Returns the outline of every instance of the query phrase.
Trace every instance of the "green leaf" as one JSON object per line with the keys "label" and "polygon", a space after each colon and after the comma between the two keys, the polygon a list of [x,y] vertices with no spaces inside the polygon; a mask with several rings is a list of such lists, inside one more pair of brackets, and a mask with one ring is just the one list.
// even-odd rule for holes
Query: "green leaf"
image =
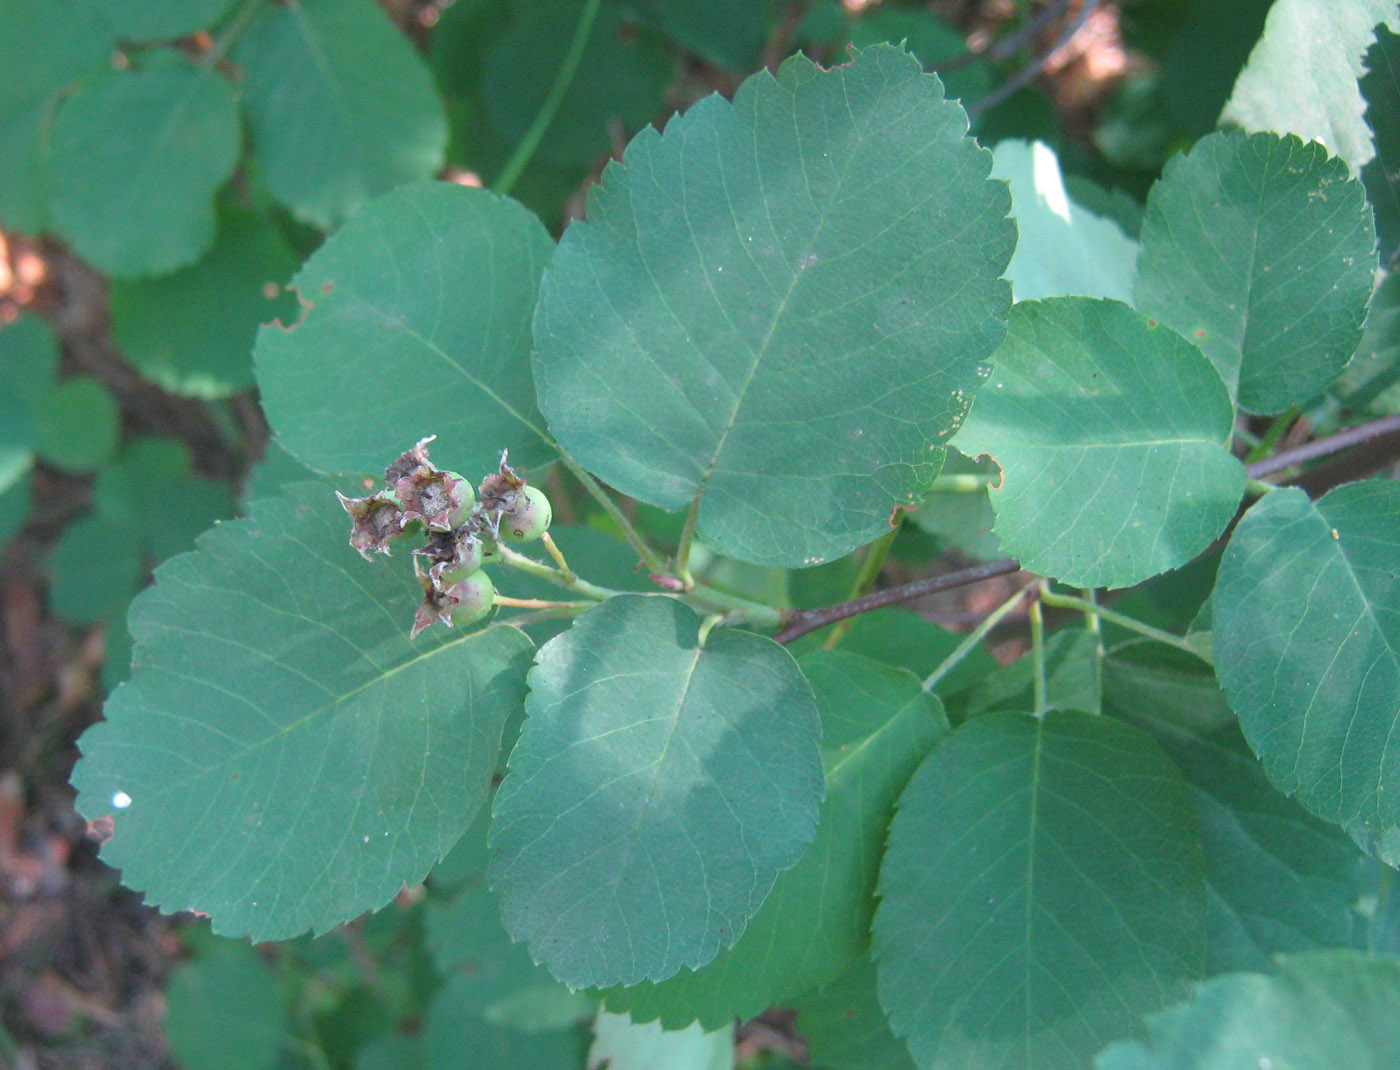
{"label": "green leaf", "polygon": [[29,314],[0,329],[0,491],[26,476],[37,452],[56,467],[81,472],[101,465],[114,451],[119,433],[119,413],[113,397],[93,380],[79,376],[55,383],[58,354],[57,340],[47,322]]}
{"label": "green leaf", "polygon": [[421,591],[401,560],[361,561],[346,544],[347,517],[321,484],[300,484],[278,499],[254,503],[251,518],[219,525],[201,538],[198,551],[167,561],[132,607],[131,628],[137,644],[133,677],[107,702],[106,721],[85,732],[74,778],[80,810],[90,817],[116,812],[116,833],[102,855],[156,906],[210,912],[216,931],[266,940],[327,928],[388,902],[405,884],[419,881],[461,834],[485,798],[506,715],[521,702],[526,639],[512,628],[492,628],[466,635],[438,628],[410,642],[406,633]]}
{"label": "green leaf", "polygon": [[1347,951],[1329,951],[1280,956],[1275,976],[1241,973],[1214,978],[1198,986],[1193,1000],[1148,1018],[1148,1040],[1118,1042],[1096,1057],[1095,1070],[1255,1070],[1262,1067],[1286,1067],[1290,1070],[1335,1070],[1339,1065],[1368,1070],[1392,1066],[1400,1044],[1400,1020],[1393,1011],[1400,1001],[1400,958]]}
{"label": "green leaf", "polygon": [[[302,464],[273,440],[267,444],[263,457],[252,466],[246,477],[239,500],[243,504],[263,497],[276,497],[284,484],[318,479],[317,474]],[[327,479],[326,486],[332,487],[335,480]]]}
{"label": "green leaf", "polygon": [[226,485],[192,477],[189,452],[181,443],[166,439],[141,439],[130,443],[114,461],[99,473],[93,487],[93,515],[74,524],[64,532],[50,559],[50,605],[56,612],[74,622],[118,621],[126,615],[128,603],[142,585],[148,567],[169,556],[192,547],[196,537],[213,523],[233,515],[232,497]]}
{"label": "green leaf", "polygon": [[242,99],[252,137],[253,154],[272,193],[301,220],[325,230],[334,228],[365,202],[404,183],[433,176],[443,165],[447,140],[446,119],[426,65],[372,0],[301,0],[295,4],[264,4],[232,50],[233,61],[243,70]]}
{"label": "green leaf", "polygon": [[212,27],[232,5],[233,0],[100,0],[100,7],[115,36],[126,41],[174,40]]}
{"label": "green leaf", "polygon": [[1211,360],[1242,408],[1252,412],[1276,412],[1309,399],[1335,379],[1359,343],[1376,270],[1374,225],[1363,187],[1323,146],[1266,133],[1251,135],[1233,131],[1204,137],[1190,152],[1172,160],[1150,193],[1141,236],[1143,248],[1136,285],[1137,307],[1198,344]]}
{"label": "green leaf", "polygon": [[109,290],[113,338],[142,376],[171,392],[211,400],[253,387],[251,353],[258,325],[275,320],[294,323],[298,311],[296,299],[282,289],[297,268],[298,260],[275,225],[265,215],[241,209],[226,209],[221,215],[219,235],[211,251],[195,265],[161,279],[113,283]]}
{"label": "green leaf", "polygon": [[273,326],[260,330],[254,354],[262,401],[282,447],[313,468],[330,472],[378,472],[422,437],[437,434],[433,449],[437,462],[468,474],[494,468],[507,447],[515,464],[530,467],[554,456],[535,405],[529,362],[531,313],[552,243],[537,219],[513,202],[483,190],[442,183],[423,183],[400,189],[368,205],[309,259],[292,281],[306,307],[302,322],[289,329]]}
{"label": "green leaf", "polygon": [[[47,322],[35,315],[24,315],[0,330],[0,444],[9,454],[18,451],[29,455],[39,436],[42,423],[39,410],[52,386],[58,358],[57,340]],[[16,463],[10,459],[7,469]]]}
{"label": "green leaf", "polygon": [[205,940],[200,942],[197,957],[175,970],[166,992],[168,1010],[164,1024],[173,1055],[192,1070],[272,1070],[291,1046],[282,999],[274,973],[247,942],[227,940]]}
{"label": "green leaf", "polygon": [[698,620],[690,609],[668,598],[623,594],[581,615],[570,630],[541,647],[531,674],[527,718],[493,809],[491,883],[500,892],[506,929],[560,980],[576,988],[666,979],[684,966],[699,967],[738,939],[772,887],[778,871],[794,865],[815,833],[822,788],[819,716],[806,681],[788,653],[766,637],[719,627],[699,646]]}
{"label": "green leaf", "polygon": [[470,1053],[470,1065],[488,1067],[492,1070],[537,1070],[583,1066],[587,1043],[587,1032],[580,1028],[521,1029],[487,1020],[476,1010],[480,995],[479,987],[470,973],[457,973],[449,977],[430,1005],[423,1037],[427,1070],[462,1070],[465,1053]]}
{"label": "green leaf", "polygon": [[601,1011],[594,1025],[595,1039],[589,1054],[589,1067],[613,1070],[731,1070],[735,1062],[734,1024],[729,1022],[708,1033],[697,1023],[678,1031],[664,1031],[658,1023],[637,1023],[625,1015],[610,1014]]}
{"label": "green leaf", "polygon": [[751,70],[759,63],[762,50],[767,41],[774,14],[774,0],[641,0],[641,9],[656,19],[667,34],[683,47],[715,65],[741,71]]}
{"label": "green leaf", "polygon": [[191,456],[184,444],[173,439],[137,439],[126,446],[116,460],[99,473],[93,487],[93,504],[98,515],[121,526],[140,538],[142,555],[156,562],[194,547],[195,539],[214,522],[231,517],[235,511],[228,485],[193,475]]}
{"label": "green leaf", "polygon": [[0,222],[8,231],[36,234],[48,226],[48,208],[53,182],[48,157],[53,120],[65,92],[79,77],[111,60],[112,35],[96,0],[8,0],[4,8],[4,33],[0,35],[0,161]]}
{"label": "green leaf", "polygon": [[87,471],[101,466],[115,452],[120,432],[120,413],[113,396],[93,378],[73,377],[62,381],[52,387],[38,402],[36,416],[38,425],[35,449],[51,464],[71,472]]}
{"label": "green leaf", "polygon": [[1206,901],[1194,815],[1179,775],[1148,736],[1117,722],[1080,713],[1051,712],[1042,721],[1022,714],[996,713],[967,722],[925,760],[900,799],[881,873],[874,937],[881,1001],[920,1066],[1049,1067],[1077,1065],[1110,1040],[1134,1028],[1140,1015],[1181,997],[1203,965]]}
{"label": "green leaf", "polygon": [[124,526],[98,516],[77,521],[66,529],[49,558],[49,603],[52,611],[72,622],[83,623],[113,619],[124,615],[130,600],[140,588],[145,569],[138,538]]}
{"label": "green leaf", "polygon": [[[616,140],[642,128],[664,108],[665,91],[672,74],[672,58],[651,34],[641,33],[627,20],[621,5],[603,2],[574,77],[536,152],[541,160],[561,166],[586,165],[607,154]],[[503,138],[512,143],[520,141],[534,122],[569,51],[584,4],[582,0],[551,0],[546,3],[522,4],[514,24],[485,59],[481,92],[488,119]]]}
{"label": "green leaf", "polygon": [[463,888],[449,900],[430,900],[425,916],[425,942],[440,976],[461,975],[451,999],[455,1014],[470,1014],[491,1025],[528,1032],[568,1030],[592,1017],[596,1002],[585,993],[573,992],[552,978],[544,968],[532,962],[525,946],[512,942],[502,927],[499,900],[486,886],[488,812],[483,810],[450,856],[457,867],[471,866]]}
{"label": "green leaf", "polygon": [[1334,395],[1350,409],[1379,416],[1400,412],[1400,354],[1400,273],[1390,272],[1373,294],[1363,337],[1352,359],[1332,388]]}
{"label": "green leaf", "polygon": [[1262,33],[1272,0],[1228,0],[1224,2],[1191,2],[1183,5],[1184,23],[1163,51],[1160,84],[1168,111],[1181,126],[1174,139],[1178,145],[1196,140],[1214,131],[1239,74]]}
{"label": "green leaf", "polygon": [[1138,245],[1112,221],[1095,215],[1069,200],[1055,151],[1045,143],[1008,139],[995,146],[992,176],[1009,182],[1019,238],[1017,248],[1005,272],[1018,301],[1070,295],[1111,298],[1130,303]]}
{"label": "green leaf", "polygon": [[813,688],[822,718],[827,790],[815,839],[795,867],[780,874],[769,896],[737,942],[697,971],[683,971],[667,981],[608,992],[608,1008],[627,1011],[636,1022],[659,1018],[665,1029],[679,1029],[697,1019],[707,1029],[760,1014],[770,1004],[780,1004],[833,980],[868,948],[876,880],[885,834],[897,799],[917,764],[949,729],[939,699],[923,692],[916,676],[843,651],[815,650],[799,662]]}
{"label": "green leaf", "polygon": [[[975,560],[988,561],[1001,556],[1000,542],[992,532],[995,519],[987,488],[971,492],[964,491],[944,492],[936,489],[927,496],[919,509],[908,515],[908,519],[921,530],[935,536],[944,544]],[[998,470],[990,460],[975,461],[967,458],[951,445],[946,451],[946,458],[941,476],[960,475],[973,475],[993,481],[999,480]]]}
{"label": "green leaf", "polygon": [[1370,202],[1375,212],[1381,261],[1393,267],[1400,250],[1400,35],[1383,25],[1376,28],[1375,42],[1365,54],[1366,74],[1361,78],[1360,86],[1366,105],[1366,122],[1373,136],[1375,156],[1363,166],[1362,175]]}
{"label": "green leaf", "polygon": [[1210,908],[1207,945],[1207,975],[1247,969],[1269,971],[1272,953],[1355,945],[1363,927],[1355,909],[1360,851],[1341,831],[1315,817],[1272,787],[1242,738],[1234,716],[1209,669],[1157,644],[1133,643],[1111,655],[1104,667],[1104,711],[1145,730],[1162,746],[1186,778],[1202,834]]}
{"label": "green leaf", "polygon": [[[556,522],[549,531],[574,572],[592,582],[614,590],[655,593],[657,588],[644,572],[639,572],[637,555],[630,545],[617,536],[592,528],[560,525]],[[573,597],[561,587],[523,572],[502,570],[494,579],[498,593],[521,599],[554,600]],[[529,610],[519,610],[503,606],[500,611],[503,621],[519,616],[525,619],[519,624],[538,643],[567,629],[569,621],[528,621]],[[545,564],[553,564],[541,549],[529,555]]]}
{"label": "green leaf", "polygon": [[52,129],[53,229],[71,244],[75,252],[111,276],[132,277],[166,273],[195,262],[213,243],[216,231],[214,194],[232,172],[240,156],[241,138],[234,90],[216,70],[204,69],[172,50],[158,50],[142,55],[139,67],[104,71],[83,83],[62,107]]}
{"label": "green leaf", "polygon": [[23,471],[0,491],[0,552],[14,534],[19,531],[28,518],[31,504],[30,481],[28,477],[30,462],[26,459],[23,463]]}
{"label": "green leaf", "polygon": [[1400,31],[1400,15],[1393,0],[1341,0],[1320,4],[1312,0],[1275,0],[1268,13],[1263,35],[1251,53],[1220,118],[1222,124],[1242,127],[1247,131],[1293,132],[1305,141],[1318,141],[1345,160],[1355,174],[1373,155],[1371,136],[1363,117],[1364,105],[1358,85],[1364,55],[1373,38],[1373,26],[1383,21]]}
{"label": "green leaf", "polygon": [[1400,586],[1395,563],[1400,557],[1400,482],[1377,480],[1340,486],[1314,504],[1297,488],[1274,491],[1254,505],[1235,529],[1220,566],[1213,602],[1216,670],[1246,736],[1274,785],[1321,817],[1342,825],[1363,847],[1393,865],[1400,861],[1400,795],[1393,772],[1400,752],[1392,737],[1400,694]]}
{"label": "green leaf", "polygon": [[[887,607],[853,617],[849,630],[841,637],[838,649],[863,656],[899,668],[908,669],[921,679],[926,678],[957,648],[963,637],[922,618],[909,610],[898,607]],[[955,694],[1000,667],[984,646],[977,646],[939,682],[936,692],[943,696]],[[824,631],[798,641],[797,649],[812,649],[820,645]]]}
{"label": "green leaf", "polygon": [[887,45],[857,53],[847,66],[823,72],[801,55],[745,81],[731,103],[711,95],[668,123],[664,134],[644,130],[589,196],[588,221],[568,227],[546,278],[535,320],[535,375],[542,409],[562,447],[618,490],[669,510],[699,498],[698,535],[721,554],[754,563],[802,567],[839,557],[888,530],[892,505],[914,503],[942,465],[941,443],[962,418],[988,355],[1002,336],[1009,295],[1001,276],[1014,243],[1005,188],[987,179],[990,157],[966,136],[966,116],[911,57]]}
{"label": "green leaf", "polygon": [[794,1002],[798,1029],[807,1042],[813,1066],[825,1070],[913,1070],[914,1064],[904,1043],[893,1035],[877,998],[875,967],[869,956],[862,956],[840,977],[825,987]]}
{"label": "green leaf", "polygon": [[989,454],[1003,470],[1003,484],[991,494],[1001,546],[1026,568],[1080,587],[1126,587],[1190,560],[1215,538],[1234,514],[1244,488],[1245,468],[1228,451],[1234,416],[1224,386],[1207,360],[1189,343],[1120,302],[1059,297],[1015,306],[1007,340],[993,357],[994,368],[956,442],[964,454]]}

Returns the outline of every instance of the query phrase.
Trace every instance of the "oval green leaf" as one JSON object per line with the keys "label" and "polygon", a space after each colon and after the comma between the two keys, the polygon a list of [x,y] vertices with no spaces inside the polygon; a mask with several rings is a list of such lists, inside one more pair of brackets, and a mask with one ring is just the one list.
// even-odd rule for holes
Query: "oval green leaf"
{"label": "oval green leaf", "polygon": [[435,628],[411,642],[406,634],[422,592],[401,559],[365,562],[346,545],[348,522],[340,505],[322,484],[298,484],[282,498],[253,503],[251,518],[220,525],[201,537],[197,552],[178,556],[156,570],[156,583],[133,603],[130,628],[137,644],[132,679],[109,698],[104,721],[85,732],[74,777],[80,811],[89,817],[115,813],[115,834],[102,856],[161,909],[208,911],[216,931],[262,941],[326,929],[387,902],[407,883],[419,882],[460,836],[486,797],[507,714],[522,701],[528,640],[513,628],[493,628],[470,634]]}
{"label": "oval green leaf", "polygon": [[1268,133],[1252,135],[1231,131],[1205,136],[1189,153],[1173,159],[1151,191],[1143,223],[1135,302],[1138,308],[1197,343],[1214,364],[1242,408],[1251,412],[1276,412],[1311,398],[1337,377],[1359,343],[1377,265],[1374,223],[1363,185],[1321,145]]}
{"label": "oval green leaf", "polygon": [[734,1022],[728,1021],[708,1032],[698,1023],[679,1030],[665,1031],[658,1023],[640,1023],[627,1016],[600,1011],[594,1024],[595,1040],[589,1051],[589,1067],[610,1070],[732,1070],[736,1059]]}
{"label": "oval green leaf", "polygon": [[905,1038],[919,1067],[1058,1067],[1077,1065],[1137,1024],[1140,1015],[1180,999],[1203,965],[1206,906],[1200,845],[1190,804],[1179,775],[1150,738],[1129,726],[1086,714],[1051,711],[1043,720],[1012,713],[987,714],[963,725],[925,760],[900,799],[881,872],[880,897],[873,933],[881,999],[895,1033]]}
{"label": "oval green leaf", "polygon": [[1185,776],[1201,829],[1210,904],[1206,972],[1211,975],[1240,970],[1270,970],[1272,954],[1355,945],[1364,927],[1356,909],[1359,862],[1364,856],[1342,831],[1314,816],[1273,788],[1243,739],[1235,717],[1208,666],[1160,645],[1134,642],[1123,647],[1104,663],[1104,706],[1107,713],[1145,729],[1163,748]]}
{"label": "oval green leaf", "polygon": [[1307,141],[1329,146],[1356,171],[1373,156],[1371,133],[1362,117],[1365,107],[1358,81],[1363,72],[1363,56],[1373,39],[1373,28],[1383,21],[1400,32],[1400,15],[1393,0],[1338,0],[1326,4],[1310,0],[1273,0],[1261,36],[1251,52],[1220,117],[1221,123],[1251,131],[1291,132]]}
{"label": "oval green leaf", "polygon": [[526,720],[493,808],[490,880],[501,894],[505,927],[562,981],[573,987],[627,984],[670,977],[683,967],[698,968],[737,940],[771,889],[779,871],[794,865],[814,835],[823,788],[819,717],[810,688],[789,653],[766,637],[719,627],[699,646],[698,620],[690,609],[667,597],[617,596],[578,618],[571,629],[541,647],[529,683]]}
{"label": "oval green leaf", "polygon": [[240,209],[227,209],[221,213],[219,235],[211,251],[193,266],[159,279],[112,283],[109,291],[113,338],[143,377],[172,392],[204,399],[217,399],[254,386],[251,354],[258,326],[276,320],[294,322],[297,314],[296,299],[282,289],[298,267],[298,260],[271,219],[262,214]]}
{"label": "oval green leaf", "polygon": [[446,119],[427,66],[373,0],[304,0],[291,4],[263,4],[232,50],[233,59],[243,72],[242,101],[251,131],[254,156],[271,192],[298,218],[324,230],[332,229],[365,202],[404,183],[430,177],[443,166],[448,136]]}
{"label": "oval green leaf", "polygon": [[47,227],[53,181],[49,160],[53,119],[68,89],[78,78],[110,61],[113,39],[99,0],[73,0],[62,4],[41,0],[13,0],[4,6],[4,31],[0,36],[0,161],[0,222],[8,231],[36,234]]}
{"label": "oval green leaf", "polygon": [[1017,301],[1063,296],[1103,297],[1131,302],[1133,273],[1140,247],[1114,222],[1094,214],[1069,199],[1056,152],[1043,142],[1006,139],[995,145],[992,176],[1008,181],[1012,198],[1012,213],[1018,228],[1018,246],[1005,272]]}
{"label": "oval green leaf", "polygon": [[130,277],[163,274],[193,263],[213,244],[216,231],[214,194],[233,171],[241,151],[241,135],[234,90],[217,70],[203,68],[171,50],[157,50],[141,56],[139,67],[103,71],[86,82],[63,105],[53,126],[51,160],[53,195],[51,206],[53,227],[80,255],[111,276]]}
{"label": "oval green leaf", "polygon": [[530,467],[554,456],[535,405],[529,360],[531,319],[540,277],[554,245],[537,219],[516,203],[483,190],[442,183],[423,183],[400,189],[368,205],[309,259],[291,283],[303,299],[304,315],[295,327],[268,326],[259,331],[254,357],[262,401],[282,446],[312,468],[329,472],[377,472],[421,438],[435,433],[434,459],[466,474],[495,468],[505,448],[515,464]]}
{"label": "oval green leaf", "polygon": [[120,413],[114,397],[94,379],[80,376],[63,380],[52,387],[39,401],[35,415],[38,423],[35,448],[48,462],[68,471],[81,472],[97,468],[111,457],[116,448],[120,432]]}
{"label": "oval green leaf", "polygon": [[6,472],[13,479],[27,471],[34,447],[40,436],[43,425],[41,408],[51,390],[58,361],[57,341],[48,323],[37,315],[24,315],[0,329],[0,450],[4,451]]}
{"label": "oval green leaf", "polygon": [[791,1008],[797,1012],[797,1027],[808,1046],[812,1065],[821,1070],[913,1070],[914,1065],[906,1045],[892,1033],[878,998],[875,967],[869,956],[862,956],[838,978],[828,985],[795,1001]]}
{"label": "oval green leaf", "polygon": [[233,0],[99,0],[100,8],[114,35],[124,41],[139,42],[157,40],[174,40],[212,27],[232,5]]}
{"label": "oval green leaf", "polygon": [[1382,25],[1375,28],[1375,41],[1366,53],[1364,64],[1366,71],[1359,84],[1366,102],[1366,123],[1373,136],[1375,155],[1362,169],[1362,178],[1376,216],[1380,260],[1393,271],[1400,256],[1400,35]]}
{"label": "oval green leaf", "polygon": [[1400,558],[1400,482],[1378,480],[1339,486],[1314,504],[1300,489],[1279,489],[1255,504],[1237,526],[1221,562],[1213,602],[1216,670],[1246,736],[1274,785],[1322,818],[1342,825],[1364,847],[1392,865],[1400,863],[1400,746],[1394,738],[1400,711],[1400,591],[1396,563]]}
{"label": "oval green leaf", "polygon": [[1218,374],[1194,346],[1120,302],[1059,298],[1015,305],[1007,339],[993,357],[994,368],[955,444],[967,455],[989,454],[1003,470],[1003,484],[990,495],[997,517],[995,530],[1004,551],[1019,558],[1025,568],[1083,587],[1126,587],[1189,561],[1217,536],[1234,514],[1244,488],[1245,468],[1228,450],[1234,411]]}
{"label": "oval green leaf", "polygon": [[1003,335],[1010,290],[1001,278],[1015,241],[1006,187],[988,180],[990,156],[967,137],[967,118],[911,56],[888,45],[856,53],[850,65],[823,72],[801,55],[746,80],[731,103],[712,95],[669,123],[664,134],[644,130],[590,196],[587,222],[569,226],[545,280],[535,321],[535,378],[551,430],[567,451],[622,492],[671,510],[699,497],[698,531],[708,544],[728,556],[755,563],[802,567],[838,557],[887,531],[892,505],[913,505],[940,470],[943,442],[964,415],[986,358]]}
{"label": "oval green leaf", "polygon": [[639,1023],[659,1018],[666,1029],[679,1029],[696,1020],[707,1029],[755,1016],[770,1005],[783,1003],[829,982],[868,949],[876,880],[885,833],[897,798],[917,765],[949,727],[939,699],[923,692],[917,676],[844,651],[815,650],[799,661],[815,693],[822,718],[827,790],[815,839],[796,866],[780,874],[769,896],[737,942],[697,971],[685,970],[658,985],[644,984],[608,993],[608,1008],[627,1011]]}

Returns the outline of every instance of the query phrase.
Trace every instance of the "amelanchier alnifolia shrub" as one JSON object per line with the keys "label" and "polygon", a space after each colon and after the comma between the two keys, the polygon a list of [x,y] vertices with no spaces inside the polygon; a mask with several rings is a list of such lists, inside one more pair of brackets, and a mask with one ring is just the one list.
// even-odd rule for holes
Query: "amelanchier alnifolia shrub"
{"label": "amelanchier alnifolia shrub", "polygon": [[[1134,236],[1072,204],[1046,151],[974,142],[964,112],[912,55],[879,45],[827,70],[798,55],[634,138],[558,242],[516,201],[449,183],[409,184],[364,207],[314,254],[293,281],[307,308],[294,329],[264,329],[255,352],[260,395],[281,446],[344,489],[428,431],[479,486],[431,464],[425,439],[390,465],[380,491],[348,500],[354,562],[327,481],[291,485],[165,564],[131,613],[136,669],[82,741],[78,808],[90,818],[120,810],[103,856],[160,908],[207,911],[217,932],[265,941],[326,929],[389,902],[462,842],[484,898],[469,941],[503,923],[535,985],[585,990],[634,1020],[718,1030],[774,1004],[793,1007],[821,1065],[1082,1067],[1210,976],[1267,969],[1279,950],[1346,955],[1365,938],[1359,864],[1400,863],[1395,695],[1400,694],[1400,483],[1384,479],[1339,486],[1320,498],[1260,481],[1301,458],[1246,463],[1247,429],[1269,414],[1282,435],[1360,346],[1377,273],[1375,218],[1362,183],[1322,145],[1269,130],[1210,133],[1163,171]],[[897,611],[808,643],[808,630],[875,606],[867,591],[907,507],[950,514],[966,476],[940,476],[948,444],[1001,470],[983,505],[1006,560],[966,572],[1036,576],[961,640]],[[548,526],[549,503],[494,451],[507,444],[522,471],[558,463],[578,493],[547,565],[513,546]],[[1070,610],[1077,619],[1047,635],[1037,606],[1026,660],[1001,668],[978,642],[1024,600]],[[890,1059],[823,1056],[861,1017],[860,1045],[892,1049]],[[539,599],[496,594],[483,566],[496,559],[521,577]],[[1056,592],[1051,583],[1092,591],[1154,585],[1123,599]],[[415,574],[381,555],[411,536]],[[502,604],[532,613],[485,621]]]}
{"label": "amelanchier alnifolia shrub", "polygon": [[437,622],[467,626],[486,619],[496,601],[494,583],[479,569],[499,554],[499,539],[523,542],[538,540],[547,533],[552,517],[551,502],[541,489],[532,486],[507,464],[507,453],[503,453],[498,471],[485,476],[477,494],[461,474],[433,466],[427,445],[437,437],[429,435],[403,454],[385,470],[386,489],[357,499],[335,492],[353,522],[348,543],[368,560],[372,553],[390,554],[390,542],[419,530],[427,533],[424,545],[413,550],[415,573],[425,596],[415,615],[411,637]]}

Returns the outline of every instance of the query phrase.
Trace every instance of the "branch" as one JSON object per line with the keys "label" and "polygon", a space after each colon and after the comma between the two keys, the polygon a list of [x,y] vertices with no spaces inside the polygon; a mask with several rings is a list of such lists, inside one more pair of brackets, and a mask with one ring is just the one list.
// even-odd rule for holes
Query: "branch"
{"label": "branch", "polygon": [[1017,52],[1045,27],[1062,16],[1069,5],[1070,0],[1056,0],[1015,30],[1009,31],[981,51],[970,51],[933,65],[931,69],[939,74],[959,69],[977,60],[987,60],[999,62],[1009,58]]}
{"label": "branch", "polygon": [[1368,422],[1282,452],[1247,466],[1248,475],[1255,479],[1276,473],[1302,463],[1331,455],[1383,436],[1400,433],[1400,415],[1392,415]]}
{"label": "branch", "polygon": [[937,576],[928,577],[890,588],[883,589],[848,601],[812,610],[798,611],[789,617],[786,626],[773,638],[780,643],[787,643],[827,625],[856,615],[930,594],[963,586],[1020,571],[1019,561],[1007,558]]}
{"label": "branch", "polygon": [[1052,56],[1068,43],[1083,26],[1098,7],[1099,0],[1085,0],[1080,12],[1051,47],[987,95],[967,105],[966,111],[970,119],[974,120],[983,113],[998,105],[1039,76]]}

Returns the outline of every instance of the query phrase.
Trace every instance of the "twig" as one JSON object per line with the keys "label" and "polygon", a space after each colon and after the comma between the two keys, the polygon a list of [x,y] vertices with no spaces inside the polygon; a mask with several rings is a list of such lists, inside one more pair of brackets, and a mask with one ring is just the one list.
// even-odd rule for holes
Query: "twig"
{"label": "twig", "polygon": [[660,574],[666,572],[666,563],[646,542],[618,505],[592,475],[565,453],[561,458],[562,463],[572,473],[612,520],[649,570],[653,573]]}
{"label": "twig", "polygon": [[1257,479],[1309,461],[1333,454],[1382,436],[1400,432],[1400,415],[1391,415],[1368,422],[1282,452],[1246,466],[1248,474],[1251,478]]}
{"label": "twig", "polygon": [[1040,75],[1049,59],[1074,37],[1098,7],[1098,0],[1086,0],[1079,14],[1070,24],[1051,47],[984,97],[967,105],[965,109],[971,121],[1002,102]]}
{"label": "twig", "polygon": [[1070,0],[1056,0],[1017,28],[998,38],[986,48],[977,52],[968,52],[932,66],[933,71],[939,74],[959,69],[973,62],[984,59],[998,62],[1012,56],[1045,27],[1060,17],[1069,5]]}
{"label": "twig", "polygon": [[923,682],[922,690],[931,693],[937,686],[1002,620],[1019,606],[1029,594],[1034,593],[1038,585],[1034,581],[1018,591],[993,611],[985,616],[977,625]]}
{"label": "twig", "polygon": [[930,594],[963,586],[1019,571],[1020,563],[1013,559],[1002,559],[954,572],[925,578],[875,592],[844,602],[816,609],[797,612],[790,616],[786,625],[774,638],[778,643],[788,643],[808,633],[849,617]]}

